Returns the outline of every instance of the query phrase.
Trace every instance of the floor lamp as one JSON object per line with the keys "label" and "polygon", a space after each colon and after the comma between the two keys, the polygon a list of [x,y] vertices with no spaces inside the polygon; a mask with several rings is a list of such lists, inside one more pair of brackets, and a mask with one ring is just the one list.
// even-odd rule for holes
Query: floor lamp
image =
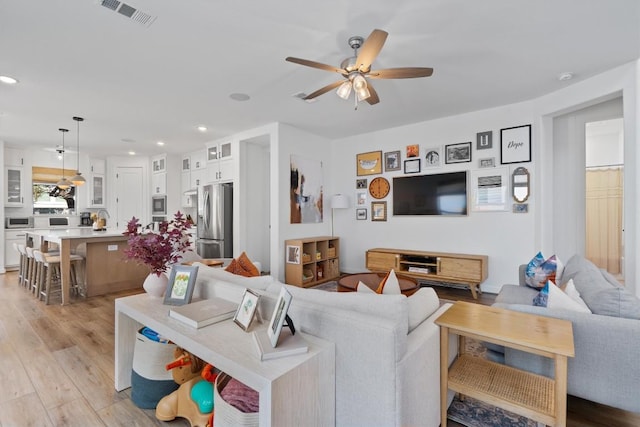
{"label": "floor lamp", "polygon": [[331,211],[331,236],[334,237],[334,221],[333,214],[335,209],[344,209],[349,208],[349,200],[348,196],[341,194],[336,194],[331,197],[330,203]]}

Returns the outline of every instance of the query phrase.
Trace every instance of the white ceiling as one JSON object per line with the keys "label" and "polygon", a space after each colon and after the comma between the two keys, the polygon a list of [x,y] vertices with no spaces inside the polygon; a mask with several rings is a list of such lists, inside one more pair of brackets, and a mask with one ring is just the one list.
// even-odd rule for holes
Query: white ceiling
{"label": "white ceiling", "polygon": [[[76,142],[76,115],[86,118],[81,125],[81,150],[98,154],[125,155],[130,149],[144,155],[165,152],[181,153],[202,147],[202,143],[278,120],[329,138],[337,138],[535,98],[640,57],[640,0],[325,0],[321,1],[265,0],[224,1],[204,0],[126,0],[128,4],[156,18],[148,27],[102,7],[99,0],[0,0],[0,75],[16,76],[20,84],[10,86],[0,83],[0,139],[11,145],[36,144],[52,148],[61,141],[59,127],[71,128],[67,141]],[[434,67],[434,75],[430,78],[373,81],[382,102],[374,106],[363,103],[355,111],[353,101],[343,101],[331,91],[309,104],[291,95],[301,92],[309,93],[336,80],[336,74],[285,62],[284,57],[293,56],[338,66],[351,52],[346,40],[353,35],[367,36],[376,27],[390,34],[373,68],[412,66]],[[228,98],[231,93],[247,93],[251,100],[240,102]],[[571,71],[576,75],[572,81],[557,81],[558,74]],[[201,134],[194,127],[205,124],[209,131]],[[154,144],[160,139],[167,144],[162,149]]]}

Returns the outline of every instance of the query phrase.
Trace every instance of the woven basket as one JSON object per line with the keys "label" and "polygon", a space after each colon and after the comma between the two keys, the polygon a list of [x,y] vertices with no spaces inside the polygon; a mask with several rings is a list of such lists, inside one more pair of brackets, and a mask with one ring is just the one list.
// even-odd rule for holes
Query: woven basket
{"label": "woven basket", "polygon": [[220,396],[220,392],[224,389],[231,377],[226,374],[221,372],[216,379],[214,390],[214,422],[216,427],[237,426],[257,427],[259,424],[259,413],[244,413],[228,403]]}

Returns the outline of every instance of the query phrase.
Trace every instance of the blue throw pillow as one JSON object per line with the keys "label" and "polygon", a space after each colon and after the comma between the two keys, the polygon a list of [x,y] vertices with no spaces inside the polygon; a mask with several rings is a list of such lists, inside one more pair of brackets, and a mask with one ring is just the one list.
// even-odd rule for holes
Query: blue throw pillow
{"label": "blue throw pillow", "polygon": [[543,288],[548,280],[555,282],[556,280],[556,273],[558,268],[558,264],[555,254],[546,260],[540,251],[536,255],[527,265],[525,273],[525,284],[530,287],[539,290]]}

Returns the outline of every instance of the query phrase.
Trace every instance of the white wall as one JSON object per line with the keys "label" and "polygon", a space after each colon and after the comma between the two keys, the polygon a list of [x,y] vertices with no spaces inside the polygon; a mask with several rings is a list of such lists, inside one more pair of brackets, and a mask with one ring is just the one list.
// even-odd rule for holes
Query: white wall
{"label": "white wall", "polygon": [[[335,234],[341,238],[341,270],[348,272],[365,272],[365,254],[368,249],[378,247],[489,255],[489,276],[482,289],[496,293],[504,283],[517,283],[517,265],[532,256],[535,249],[533,230],[535,210],[535,194],[529,198],[529,214],[512,214],[508,203],[509,211],[495,212],[476,212],[469,210],[469,215],[465,217],[426,216],[396,217],[392,215],[392,194],[386,197],[388,208],[388,218],[386,222],[372,222],[370,209],[372,198],[368,195],[366,206],[368,213],[366,222],[355,220],[355,209],[356,179],[365,177],[369,180],[377,175],[358,177],[356,173],[356,157],[358,153],[380,150],[384,152],[400,150],[405,161],[405,146],[412,144],[420,144],[420,155],[424,164],[425,147],[472,141],[472,162],[444,165],[436,169],[422,169],[421,174],[447,172],[463,170],[478,170],[478,158],[495,157],[497,168],[506,168],[509,172],[516,166],[526,166],[533,176],[536,172],[533,163],[511,165],[500,165],[500,129],[532,123],[534,118],[531,111],[531,103],[522,103],[361,135],[333,142],[332,147],[331,187],[333,191],[349,195],[352,202],[352,208],[334,211]],[[493,149],[476,150],[476,133],[493,130]],[[402,170],[383,174],[387,179],[404,174]],[[516,266],[509,269],[503,266]]]}

